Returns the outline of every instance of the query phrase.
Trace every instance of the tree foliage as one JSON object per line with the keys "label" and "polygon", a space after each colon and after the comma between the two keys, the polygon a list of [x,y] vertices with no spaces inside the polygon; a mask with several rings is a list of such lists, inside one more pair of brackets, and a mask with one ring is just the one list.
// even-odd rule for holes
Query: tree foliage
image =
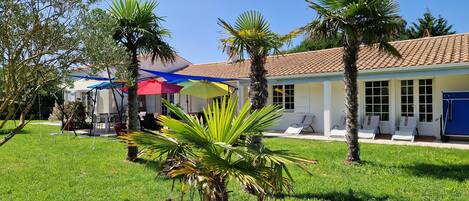
{"label": "tree foliage", "polygon": [[311,51],[318,50],[327,49],[336,47],[340,47],[342,43],[339,36],[335,37],[326,39],[321,38],[315,39],[305,38],[301,43],[294,47],[284,52],[288,53],[294,53]]}
{"label": "tree foliage", "polygon": [[413,39],[417,38],[437,36],[454,34],[453,27],[452,25],[449,25],[448,20],[447,20],[441,16],[436,17],[432,15],[432,14],[428,9],[423,15],[423,17],[417,19],[417,22],[412,23],[407,32],[408,32],[409,37]]}
{"label": "tree foliage", "polygon": [[375,47],[384,52],[396,56],[400,56],[400,53],[388,42],[399,36],[403,26],[403,20],[398,14],[398,4],[392,0],[318,0],[318,3],[312,0],[307,0],[311,8],[317,11],[317,18],[304,27],[304,29],[311,39],[321,38],[326,39],[335,37],[340,33],[343,49],[344,77],[345,88],[346,124],[347,135],[346,136],[348,147],[347,162],[353,162],[360,161],[360,150],[358,140],[358,91],[357,80],[358,70],[357,63],[360,46],[365,45],[371,47]]}
{"label": "tree foliage", "polygon": [[80,62],[80,41],[78,36],[80,24],[79,16],[88,10],[90,1],[74,0],[2,0],[0,6],[0,112],[4,118],[0,128],[13,116],[20,113],[21,119],[20,124],[0,142],[0,146],[10,139],[26,125],[25,118],[39,94],[53,94],[62,83],[72,67]]}
{"label": "tree foliage", "polygon": [[156,58],[164,62],[173,62],[175,59],[175,52],[171,46],[164,39],[170,36],[170,32],[161,26],[161,22],[165,19],[162,17],[158,16],[153,12],[159,4],[155,1],[148,1],[142,2],[138,0],[113,0],[109,10],[116,23],[112,36],[114,40],[125,47],[128,54],[128,63],[126,73],[128,78],[127,82],[128,88],[128,129],[134,131],[138,130],[139,121],[138,120],[137,86],[139,71],[139,64],[138,55],[145,54],[150,54],[153,62]]}
{"label": "tree foliage", "polygon": [[129,64],[128,55],[125,47],[115,41],[112,36],[118,25],[113,17],[104,10],[97,8],[82,16],[82,25],[80,33],[80,37],[82,45],[81,53],[82,53],[83,64],[90,68],[92,73],[102,72],[108,68],[120,79],[126,81],[130,79],[127,72],[127,67]]}
{"label": "tree foliage", "polygon": [[[250,103],[245,103],[241,110],[237,112],[237,96],[229,99],[224,98],[221,104],[215,103],[204,109],[204,119],[185,113],[182,109],[163,100],[165,104],[173,114],[181,120],[177,120],[167,116],[161,116],[157,119],[166,128],[160,133],[135,133],[131,138],[138,144],[146,147],[150,152],[146,152],[159,159],[164,159],[164,174],[169,177],[180,181],[182,194],[189,192],[190,200],[193,200],[194,192],[198,191],[203,201],[228,201],[228,185],[229,181],[236,181],[245,186],[249,186],[259,197],[261,201],[265,196],[292,190],[292,183],[293,179],[288,170],[287,164],[295,164],[302,168],[309,164],[315,163],[315,161],[304,159],[280,150],[273,150],[261,145],[261,148],[251,146],[240,140],[241,135],[260,132],[274,125],[281,116],[282,112],[277,106],[270,105],[257,110],[251,110]],[[189,186],[186,191],[185,185]]]}
{"label": "tree foliage", "polygon": [[276,55],[281,54],[280,48],[290,41],[292,38],[297,36],[300,32],[296,30],[285,35],[280,35],[272,31],[268,22],[259,11],[246,11],[239,16],[233,25],[221,19],[218,20],[218,24],[226,31],[227,35],[220,40],[223,48],[223,52],[226,52],[231,60],[236,61],[242,61],[247,57],[249,57],[251,65],[250,82],[250,90],[249,95],[251,99],[251,104],[253,105],[253,109],[257,109],[261,108],[266,104],[268,95],[265,65],[266,57],[270,55]]}

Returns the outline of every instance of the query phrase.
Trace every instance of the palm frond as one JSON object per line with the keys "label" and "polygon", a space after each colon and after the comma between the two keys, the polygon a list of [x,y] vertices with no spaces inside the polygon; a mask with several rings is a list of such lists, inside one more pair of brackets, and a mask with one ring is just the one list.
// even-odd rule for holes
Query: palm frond
{"label": "palm frond", "polygon": [[150,0],[142,2],[138,0],[114,0],[109,10],[116,20],[119,26],[116,29],[113,38],[117,41],[122,43],[128,47],[136,47],[140,53],[147,54],[147,53],[151,54],[152,61],[158,59],[165,63],[175,61],[175,50],[163,39],[170,36],[170,32],[168,30],[161,27],[161,22],[164,21],[164,17],[157,16],[153,11],[155,10],[159,2]]}
{"label": "palm frond", "polygon": [[282,36],[275,33],[271,30],[270,25],[260,12],[256,11],[246,11],[237,18],[233,26],[220,18],[217,23],[227,32],[227,37],[221,39],[222,49],[228,54],[230,58],[237,58],[243,60],[245,55],[247,55],[251,58],[262,58],[272,54],[274,55],[281,54],[280,48],[284,45],[289,43],[291,39],[299,35],[301,32],[297,30]]}
{"label": "palm frond", "polygon": [[158,116],[158,120],[165,128],[159,133],[152,134],[138,133],[132,135],[133,139],[137,144],[145,146],[157,153],[168,156],[164,171],[166,175],[179,180],[182,186],[188,184],[199,191],[203,198],[215,199],[220,194],[220,185],[226,187],[226,183],[230,180],[234,180],[258,194],[269,195],[287,190],[291,192],[293,179],[286,165],[291,164],[298,165],[306,170],[303,166],[314,162],[283,151],[275,151],[265,148],[260,150],[248,147],[243,143],[239,143],[240,136],[263,131],[274,124],[280,117],[283,111],[277,106],[270,105],[260,109],[252,111],[249,102],[245,103],[241,110],[237,112],[238,99],[235,95],[230,98],[224,97],[220,105],[217,101],[203,110],[205,121],[186,113],[181,109],[163,99],[163,104],[175,115],[180,118],[180,121],[166,116]]}

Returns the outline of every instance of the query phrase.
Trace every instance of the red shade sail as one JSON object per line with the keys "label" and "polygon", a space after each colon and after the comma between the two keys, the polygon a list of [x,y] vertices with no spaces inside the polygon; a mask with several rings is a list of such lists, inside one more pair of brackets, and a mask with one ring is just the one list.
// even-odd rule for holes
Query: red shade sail
{"label": "red shade sail", "polygon": [[[146,95],[165,94],[170,94],[177,93],[183,88],[180,86],[176,85],[167,83],[167,82],[151,79],[152,80],[139,81],[138,84],[138,89],[137,94],[140,95]],[[129,91],[128,90],[127,88],[123,88],[124,93],[125,92]]]}

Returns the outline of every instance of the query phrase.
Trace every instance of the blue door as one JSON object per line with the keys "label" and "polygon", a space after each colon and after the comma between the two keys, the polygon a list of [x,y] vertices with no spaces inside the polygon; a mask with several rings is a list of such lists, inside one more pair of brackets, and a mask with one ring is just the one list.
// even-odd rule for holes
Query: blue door
{"label": "blue door", "polygon": [[443,127],[444,135],[469,136],[469,92],[443,92]]}

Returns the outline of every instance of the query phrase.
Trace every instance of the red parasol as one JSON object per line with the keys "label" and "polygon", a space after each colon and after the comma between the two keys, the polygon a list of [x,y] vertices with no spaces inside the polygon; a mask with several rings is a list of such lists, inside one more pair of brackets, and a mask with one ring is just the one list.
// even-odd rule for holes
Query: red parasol
{"label": "red parasol", "polygon": [[[183,87],[177,85],[168,83],[166,82],[153,79],[149,80],[141,81],[138,82],[138,89],[137,94],[140,95],[146,95],[165,94],[169,94],[178,93],[182,88]],[[126,88],[121,89],[125,92],[129,90]]]}

